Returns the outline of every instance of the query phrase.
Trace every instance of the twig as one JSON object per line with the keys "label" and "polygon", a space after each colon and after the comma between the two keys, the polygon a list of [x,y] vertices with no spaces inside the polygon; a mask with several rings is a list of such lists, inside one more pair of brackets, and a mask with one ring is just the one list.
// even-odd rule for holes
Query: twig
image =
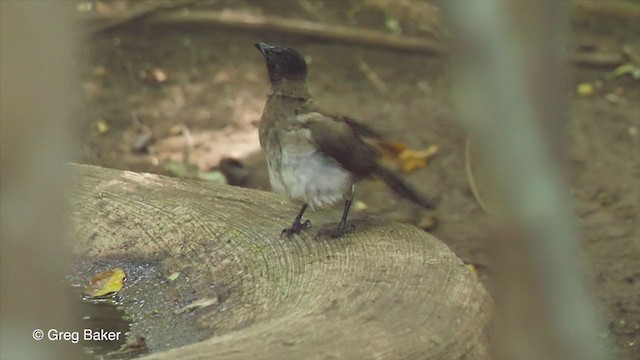
{"label": "twig", "polygon": [[636,3],[628,1],[575,1],[571,2],[571,12],[581,11],[587,13],[588,16],[610,16],[623,18],[629,20],[633,20],[637,21],[640,20],[640,6]]}
{"label": "twig", "polygon": [[308,0],[298,0],[298,4],[308,15],[312,16],[315,20],[320,21],[324,20],[320,14],[321,13],[317,5],[320,3],[313,3]]}
{"label": "twig", "polygon": [[623,64],[626,60],[624,54],[620,53],[603,53],[599,52],[591,53],[578,52],[573,54],[569,56],[569,61],[577,65],[599,67],[615,67]]}
{"label": "twig", "polygon": [[184,138],[182,162],[186,165],[190,164],[191,158],[190,159],[191,154],[191,150],[193,146],[193,138],[189,130],[186,126],[182,126],[182,134]]}
{"label": "twig", "polygon": [[[265,31],[276,31],[316,38],[333,40],[348,43],[363,44],[400,50],[443,55],[446,51],[446,46],[432,39],[390,35],[376,30],[349,27],[332,24],[331,25],[303,20],[288,19],[277,17],[250,14],[233,10],[215,11],[209,11],[201,10],[185,12],[180,11],[158,12],[158,10],[166,10],[167,7],[150,9],[144,13],[122,19],[113,19],[109,25],[104,26],[100,29],[110,28],[135,19],[139,19],[149,24],[199,24]],[[85,17],[85,21],[94,22],[106,16],[91,14]]]}
{"label": "twig", "polygon": [[[244,13],[233,10],[214,11],[200,10],[185,12],[174,10],[195,2],[195,0],[182,0],[168,3],[156,3],[134,11],[124,16],[110,16],[92,13],[84,15],[83,21],[94,26],[90,33],[101,32],[137,20],[142,20],[154,24],[200,24],[267,31],[277,31],[318,38],[360,44],[370,45],[400,50],[442,55],[447,53],[447,47],[442,43],[431,39],[403,36],[396,36],[374,30],[335,25],[327,25],[315,22]],[[584,11],[597,14],[603,13],[609,16],[623,16],[627,18],[635,18],[640,17],[640,7],[633,4],[624,5],[616,4],[597,4],[593,2],[577,2],[571,5],[574,11]],[[572,57],[571,61],[582,65],[605,66],[616,66],[620,60],[617,56],[605,57],[597,57],[579,55]],[[98,25],[92,24],[101,20],[106,22]]]}
{"label": "twig", "polygon": [[364,61],[360,60],[358,63],[359,70],[361,71],[374,86],[379,93],[384,94],[388,94],[388,88],[384,82],[380,78]]}
{"label": "twig", "polygon": [[152,2],[147,5],[143,5],[123,16],[113,17],[115,16],[102,16],[97,14],[93,14],[97,18],[104,20],[106,21],[104,23],[96,25],[89,30],[89,34],[93,34],[105,31],[133,21],[141,19],[161,11],[175,9],[181,7],[183,7],[195,2],[197,0],[176,0],[171,2]]}
{"label": "twig", "polygon": [[476,182],[471,163],[471,150],[470,152],[471,144],[471,137],[467,136],[465,143],[464,153],[465,159],[465,169],[468,181],[471,191],[482,210],[491,215],[493,215],[493,213],[486,205],[480,193]]}

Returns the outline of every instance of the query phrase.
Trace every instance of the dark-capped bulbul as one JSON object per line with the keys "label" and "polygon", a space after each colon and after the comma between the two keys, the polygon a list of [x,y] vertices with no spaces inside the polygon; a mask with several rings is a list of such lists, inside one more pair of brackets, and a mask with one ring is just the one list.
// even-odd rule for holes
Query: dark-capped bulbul
{"label": "dark-capped bulbul", "polygon": [[340,224],[328,234],[334,239],[348,232],[347,219],[354,194],[354,184],[361,179],[374,176],[381,178],[399,195],[425,208],[432,208],[431,204],[393,171],[380,164],[378,151],[364,140],[380,137],[376,131],[350,118],[329,113],[318,108],[312,100],[307,83],[307,64],[302,55],[290,46],[273,46],[257,42],[256,47],[263,55],[267,66],[271,87],[259,126],[260,143],[266,154],[270,182],[273,190],[303,203],[301,209],[290,227],[283,230],[281,235],[292,236],[310,225],[309,220],[301,221],[307,207],[314,209],[329,206],[339,201],[345,200],[344,209]]}

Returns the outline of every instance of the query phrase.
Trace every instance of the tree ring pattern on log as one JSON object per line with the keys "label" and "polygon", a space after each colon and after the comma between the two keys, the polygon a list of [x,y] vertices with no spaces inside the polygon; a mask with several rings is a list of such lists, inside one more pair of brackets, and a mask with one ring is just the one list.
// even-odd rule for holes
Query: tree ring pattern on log
{"label": "tree ring pattern on log", "polygon": [[[489,358],[486,331],[491,315],[491,300],[484,288],[467,270],[463,263],[439,240],[415,227],[365,220],[356,222],[357,230],[338,240],[313,240],[316,231],[335,220],[322,212],[310,213],[312,228],[291,240],[279,238],[280,231],[295,215],[298,206],[272,193],[193,181],[71,164],[72,183],[71,203],[75,253],[82,258],[97,260],[125,258],[134,261],[154,263],[166,275],[174,271],[182,273],[175,284],[163,283],[179,294],[192,294],[190,300],[217,297],[217,304],[188,314],[169,312],[162,317],[181,317],[198,329],[210,329],[211,337],[190,339],[191,343],[175,341],[172,349],[152,346],[147,358],[284,359],[335,358],[428,359]],[[146,318],[144,329],[151,338],[168,323]],[[136,296],[163,299],[147,287]],[[171,343],[171,328],[157,342]],[[125,302],[124,311],[135,316],[136,309]]]}

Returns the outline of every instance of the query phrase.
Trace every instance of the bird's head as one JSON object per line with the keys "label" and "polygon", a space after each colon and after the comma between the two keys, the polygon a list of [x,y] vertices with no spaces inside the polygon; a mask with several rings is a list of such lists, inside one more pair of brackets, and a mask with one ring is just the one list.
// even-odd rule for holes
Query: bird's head
{"label": "bird's head", "polygon": [[305,81],[307,74],[307,66],[304,58],[296,49],[286,46],[272,46],[261,42],[254,45],[261,52],[265,59],[271,83],[275,85],[283,81]]}

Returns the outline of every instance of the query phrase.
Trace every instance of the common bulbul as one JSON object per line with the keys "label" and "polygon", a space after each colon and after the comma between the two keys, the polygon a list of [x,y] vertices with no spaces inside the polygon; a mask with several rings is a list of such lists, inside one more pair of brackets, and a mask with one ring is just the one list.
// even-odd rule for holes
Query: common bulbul
{"label": "common bulbul", "polygon": [[360,179],[376,176],[382,179],[399,195],[425,208],[431,208],[431,204],[393,171],[380,165],[378,150],[366,140],[381,137],[376,131],[347,117],[323,111],[313,102],[308,89],[306,60],[298,51],[288,46],[273,46],[258,42],[255,47],[264,55],[271,84],[271,88],[259,125],[259,135],[260,143],[266,154],[270,182],[273,190],[304,203],[290,227],[283,230],[281,235],[291,236],[310,226],[309,220],[301,221],[307,207],[314,209],[332,205],[341,200],[346,201],[341,221],[337,228],[329,232],[330,237],[337,239],[348,231],[346,223],[348,214],[354,195],[354,184]]}

